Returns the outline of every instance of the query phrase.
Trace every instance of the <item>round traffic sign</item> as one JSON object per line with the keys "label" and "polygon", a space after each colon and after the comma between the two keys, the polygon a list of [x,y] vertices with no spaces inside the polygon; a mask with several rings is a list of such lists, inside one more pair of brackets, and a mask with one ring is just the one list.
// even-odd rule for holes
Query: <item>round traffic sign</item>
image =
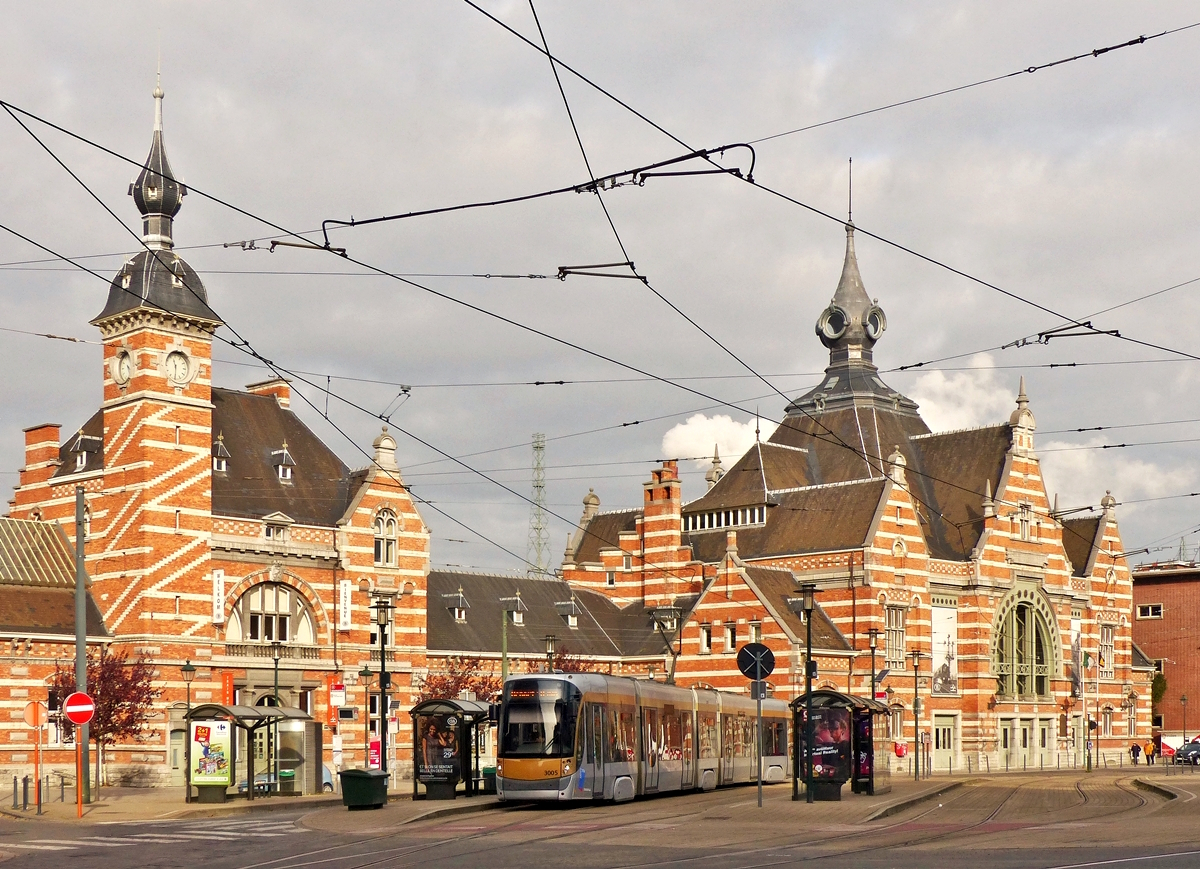
{"label": "round traffic sign", "polygon": [[38,701],[30,701],[25,706],[23,715],[25,723],[31,727],[40,727],[46,724],[48,719],[48,711],[45,703]]}
{"label": "round traffic sign", "polygon": [[92,719],[95,712],[95,704],[93,700],[88,694],[81,692],[74,692],[67,697],[63,704],[63,711],[70,722],[79,725],[88,724]]}
{"label": "round traffic sign", "polygon": [[739,650],[737,656],[737,663],[740,671],[746,678],[757,681],[764,680],[773,672],[775,661],[772,651],[762,643],[749,643]]}

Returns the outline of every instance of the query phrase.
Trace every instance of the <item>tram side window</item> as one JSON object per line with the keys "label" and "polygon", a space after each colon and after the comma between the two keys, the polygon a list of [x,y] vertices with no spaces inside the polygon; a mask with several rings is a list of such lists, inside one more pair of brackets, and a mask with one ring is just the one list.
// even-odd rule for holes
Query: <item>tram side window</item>
{"label": "tram side window", "polygon": [[743,752],[742,756],[748,758],[753,758],[755,753],[757,742],[757,723],[755,719],[745,718],[741,718],[742,732],[742,746]]}
{"label": "tram side window", "polygon": [[679,715],[675,713],[664,714],[663,722],[664,730],[664,736],[662,748],[662,759],[667,760],[680,760],[682,756],[682,735]]}
{"label": "tram side window", "polygon": [[685,758],[690,760],[694,755],[693,740],[692,718],[690,713],[682,713],[680,718],[681,728],[681,759]]}
{"label": "tram side window", "polygon": [[702,713],[699,717],[699,758],[704,759],[717,758],[717,725],[715,715]]}
{"label": "tram side window", "polygon": [[609,739],[606,745],[608,752],[605,758],[606,762],[621,763],[634,760],[634,754],[636,743],[636,725],[633,710],[627,707],[609,709]]}
{"label": "tram side window", "polygon": [[785,721],[764,721],[764,756],[787,756],[787,726]]}

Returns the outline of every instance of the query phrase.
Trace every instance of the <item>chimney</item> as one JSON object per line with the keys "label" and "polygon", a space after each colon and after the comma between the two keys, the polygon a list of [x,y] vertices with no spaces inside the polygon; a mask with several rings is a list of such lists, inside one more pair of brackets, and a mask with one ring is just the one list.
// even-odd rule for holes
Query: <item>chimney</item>
{"label": "chimney", "polygon": [[281,407],[286,409],[290,407],[290,381],[280,376],[263,381],[247,385],[246,390],[252,394],[268,396],[274,396]]}
{"label": "chimney", "polygon": [[25,457],[24,466],[20,472],[20,485],[25,486],[44,482],[52,476],[60,464],[59,459],[61,424],[46,423],[25,429]]}

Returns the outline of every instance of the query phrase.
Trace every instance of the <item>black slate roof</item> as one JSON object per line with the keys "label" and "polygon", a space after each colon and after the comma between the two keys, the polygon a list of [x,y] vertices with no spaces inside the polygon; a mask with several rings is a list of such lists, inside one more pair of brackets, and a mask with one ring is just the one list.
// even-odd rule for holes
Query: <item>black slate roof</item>
{"label": "black slate roof", "polygon": [[619,534],[623,531],[634,531],[637,519],[643,514],[639,508],[627,510],[599,513],[592,518],[585,528],[575,558],[575,563],[600,563],[600,552],[602,548],[619,547]]}
{"label": "black slate roof", "polygon": [[1082,577],[1087,575],[1087,571],[1100,527],[1102,514],[1062,518],[1063,532],[1062,536],[1064,548],[1071,563],[1074,575]]}
{"label": "black slate roof", "polygon": [[[427,597],[427,648],[432,652],[484,654],[498,654],[501,649],[502,616],[517,605],[500,599],[520,595],[523,606],[523,625],[513,624],[510,616],[507,628],[508,649],[511,654],[544,655],[548,633],[556,637],[556,649],[584,657],[601,658],[663,654],[666,648],[649,612],[637,604],[622,609],[602,594],[572,587],[561,579],[443,569],[435,569],[428,574]],[[562,611],[573,598],[578,608],[577,627],[570,628]],[[459,590],[466,602],[466,620],[456,622],[452,608],[459,605]]]}
{"label": "black slate roof", "polygon": [[112,281],[105,307],[91,322],[96,324],[110,317],[138,309],[160,312],[164,311],[217,324],[222,320],[209,306],[207,292],[198,274],[181,258],[171,250],[158,249],[142,251],[127,261]]}
{"label": "black slate roof", "polygon": [[[290,410],[282,407],[274,396],[253,394],[213,387],[213,434],[223,436],[223,443],[230,454],[227,473],[213,472],[212,501],[214,514],[259,519],[274,512],[281,512],[300,524],[332,526],[343,516],[361,480],[361,476],[352,476],[350,469]],[[276,468],[277,455],[285,443],[295,465],[290,481],[280,481]]]}
{"label": "black slate roof", "polygon": [[[791,571],[745,564],[742,568],[761,600],[768,605],[796,638],[806,638],[807,632],[803,617],[793,611],[788,603],[788,599],[799,597],[799,587]],[[814,648],[832,651],[851,651],[853,647],[824,611],[818,600],[814,608],[812,619]]]}

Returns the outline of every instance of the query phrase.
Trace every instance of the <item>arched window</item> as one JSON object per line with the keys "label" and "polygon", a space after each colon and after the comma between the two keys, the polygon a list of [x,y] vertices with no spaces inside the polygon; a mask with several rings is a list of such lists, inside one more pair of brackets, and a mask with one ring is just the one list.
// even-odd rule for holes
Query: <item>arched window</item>
{"label": "arched window", "polygon": [[397,521],[395,513],[387,508],[377,514],[374,524],[374,565],[379,566],[394,566],[396,559],[396,547]]}
{"label": "arched window", "polygon": [[1044,617],[1032,603],[1021,601],[1009,609],[997,626],[999,635],[995,644],[994,671],[998,681],[998,694],[1008,697],[1045,696],[1049,694],[1049,678],[1054,658],[1052,639]]}
{"label": "arched window", "polygon": [[239,599],[232,612],[226,631],[226,641],[232,643],[260,643],[267,644],[278,642],[305,645],[315,645],[315,634],[312,616],[303,598],[293,587],[280,583],[262,583],[251,588]]}

